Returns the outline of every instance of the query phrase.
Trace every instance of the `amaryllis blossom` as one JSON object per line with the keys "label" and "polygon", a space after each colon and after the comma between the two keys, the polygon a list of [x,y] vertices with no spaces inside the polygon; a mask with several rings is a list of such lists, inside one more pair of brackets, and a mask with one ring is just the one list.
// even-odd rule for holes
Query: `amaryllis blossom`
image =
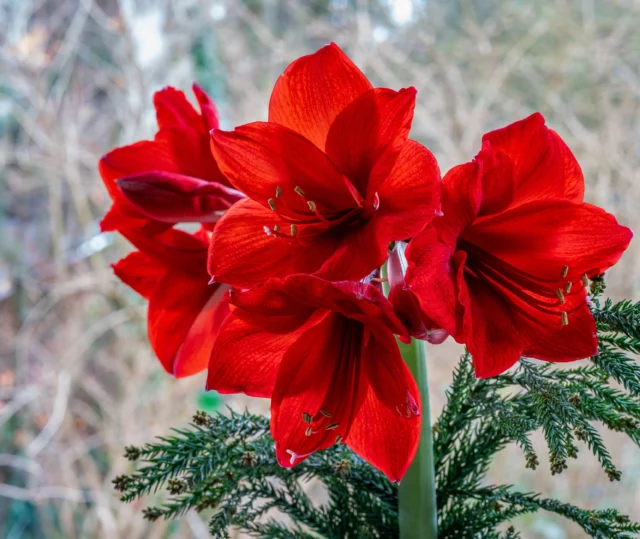
{"label": "amaryllis blossom", "polygon": [[[600,274],[617,262],[631,240],[632,233],[602,209],[583,202],[584,185],[582,172],[573,155],[557,134],[547,128],[541,114],[535,115],[485,135],[481,151],[472,162],[454,168],[443,178],[442,215],[412,240],[406,250],[407,268],[403,290],[414,294],[422,312],[414,327],[441,328],[466,345],[473,356],[477,376],[494,376],[511,367],[521,355],[551,361],[569,361],[590,356],[597,352],[596,326],[587,302],[585,287],[588,279]],[[404,297],[400,307],[405,317],[416,311]]]}
{"label": "amaryllis blossom", "polygon": [[212,134],[212,150],[220,169],[233,185],[249,197],[234,205],[217,224],[212,239],[213,256],[209,263],[210,273],[216,280],[240,287],[247,287],[271,277],[300,273],[315,274],[331,280],[363,278],[385,261],[389,241],[409,238],[421,230],[439,211],[439,169],[430,151],[408,137],[414,110],[416,90],[412,88],[397,91],[373,87],[364,75],[334,43],[292,63],[278,80],[271,96],[268,122],[256,122],[241,126],[230,132],[214,130]]}
{"label": "amaryllis blossom", "polygon": [[169,229],[156,235],[148,235],[135,231],[123,231],[124,235],[140,250],[133,252],[114,265],[114,272],[120,279],[149,301],[148,314],[148,335],[152,348],[166,371],[179,378],[192,375],[205,369],[219,328],[229,312],[226,296],[227,286],[218,284],[209,285],[210,278],[206,269],[208,243],[208,234],[203,230],[193,235],[174,229]]}
{"label": "amaryllis blossom", "polygon": [[194,84],[193,90],[200,107],[200,114],[196,111],[181,91],[168,87],[154,94],[154,101],[159,129],[153,140],[139,142],[112,150],[100,159],[99,168],[101,175],[114,204],[101,223],[103,231],[129,229],[163,230],[177,222],[191,222],[214,223],[225,209],[244,196],[232,188],[220,171],[210,151],[209,131],[218,127],[218,118],[216,108],[205,92]]}
{"label": "amaryllis blossom", "polygon": [[272,279],[247,291],[230,293],[231,313],[221,328],[213,349],[209,366],[207,387],[225,393],[243,392],[249,395],[271,397],[271,430],[276,443],[277,458],[282,466],[292,467],[314,452],[342,441],[394,481],[400,480],[410,464],[418,445],[421,420],[419,395],[415,381],[400,355],[393,333],[407,339],[406,329],[394,314],[392,306],[375,286],[361,282],[329,282],[309,275],[293,275],[283,279]]}

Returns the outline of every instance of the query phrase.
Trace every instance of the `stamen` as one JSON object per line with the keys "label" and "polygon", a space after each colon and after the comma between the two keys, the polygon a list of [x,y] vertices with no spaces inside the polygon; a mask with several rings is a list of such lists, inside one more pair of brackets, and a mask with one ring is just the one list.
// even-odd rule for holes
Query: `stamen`
{"label": "stamen", "polygon": [[290,230],[291,234],[291,236],[295,237],[297,233],[297,227],[295,224],[291,224]]}
{"label": "stamen", "polygon": [[331,414],[327,411],[323,409],[320,409],[319,412],[324,416],[328,418],[332,417],[331,416]]}
{"label": "stamen", "polygon": [[282,191],[280,186],[276,186],[276,189],[275,194],[276,198],[281,198],[282,196]]}
{"label": "stamen", "polygon": [[295,461],[295,460],[304,458],[313,454],[313,452],[302,454],[298,454],[294,452],[294,451],[290,449],[286,449],[286,454],[287,452],[290,456],[291,454],[290,464],[294,465]]}
{"label": "stamen", "polygon": [[333,423],[324,428],[327,430],[327,431],[336,429],[340,426],[339,425],[338,423]]}
{"label": "stamen", "polygon": [[295,186],[294,189],[295,192],[299,195],[303,197],[305,196],[303,189],[298,186]]}
{"label": "stamen", "polygon": [[310,425],[305,431],[305,436],[311,436],[312,432],[312,428]]}
{"label": "stamen", "polygon": [[305,412],[302,413],[303,421],[304,423],[311,424],[313,421],[313,419],[311,415]]}
{"label": "stamen", "polygon": [[343,439],[341,435],[338,434],[335,441],[335,444],[337,444],[341,443],[342,439]]}
{"label": "stamen", "polygon": [[571,290],[572,286],[572,282],[567,282],[566,286],[565,284],[564,292],[567,294],[569,294]]}
{"label": "stamen", "polygon": [[280,230],[280,229],[279,225],[275,224],[273,229],[274,233],[278,233]]}
{"label": "stamen", "polygon": [[562,270],[562,277],[565,278],[568,274],[569,270],[569,266],[567,265],[565,265]]}
{"label": "stamen", "polygon": [[561,289],[557,289],[556,292],[558,298],[560,302],[560,304],[564,304],[565,303],[565,299],[563,293]]}
{"label": "stamen", "polygon": [[583,274],[581,278],[582,282],[582,283],[586,288],[589,284],[588,279],[586,274]]}
{"label": "stamen", "polygon": [[566,312],[562,312],[562,324],[563,326],[567,326],[568,324],[568,316]]}
{"label": "stamen", "polygon": [[276,203],[274,199],[273,198],[269,198],[268,200],[268,204],[272,211],[275,211],[276,209]]}
{"label": "stamen", "polygon": [[317,207],[314,201],[308,200],[310,201],[307,201],[308,206],[311,211],[316,212]]}
{"label": "stamen", "polygon": [[384,277],[374,277],[370,279],[371,282],[375,282],[380,283],[388,282],[388,278]]}

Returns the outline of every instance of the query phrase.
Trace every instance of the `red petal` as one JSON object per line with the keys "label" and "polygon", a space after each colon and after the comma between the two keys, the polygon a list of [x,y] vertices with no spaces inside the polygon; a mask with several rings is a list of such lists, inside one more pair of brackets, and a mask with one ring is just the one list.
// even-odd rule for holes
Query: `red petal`
{"label": "red petal", "polygon": [[563,199],[548,199],[532,202],[496,216],[478,222],[464,234],[465,240],[518,269],[543,281],[552,283],[562,280],[563,266],[569,266],[568,280],[579,281],[582,274],[592,276],[600,274],[617,262],[632,238],[632,232],[627,228],[619,225],[614,216],[597,207],[584,203],[573,203]]}
{"label": "red petal", "polygon": [[[271,410],[272,414],[271,431],[276,443],[276,455],[281,466],[290,467],[300,462],[313,452],[334,445],[337,435],[345,437],[361,403],[366,390],[366,380],[363,375],[360,359],[357,355],[362,336],[362,325],[348,321],[340,315],[330,314],[321,322],[304,333],[285,353],[278,375],[272,399]],[[324,418],[319,411],[324,405],[330,414],[331,418]],[[313,417],[313,426],[305,422],[303,413]],[[333,423],[337,423],[337,428],[325,429]],[[327,406],[327,400],[331,401],[332,405]]]}
{"label": "red petal", "polygon": [[440,172],[436,160],[429,150],[417,142],[409,140],[402,148],[394,167],[378,191],[380,205],[375,217],[377,229],[386,242],[396,241],[412,237],[422,230],[440,211],[440,197],[441,191]]}
{"label": "red petal", "polygon": [[100,230],[104,232],[128,230],[143,230],[147,233],[155,233],[162,232],[171,226],[170,224],[150,221],[147,217],[143,215],[119,193],[118,198],[112,205],[100,222]]}
{"label": "red petal", "polygon": [[265,281],[272,276],[282,277],[294,273],[312,273],[320,267],[336,248],[337,239],[329,238],[310,245],[302,245],[288,238],[274,233],[275,225],[279,226],[282,232],[288,235],[290,225],[278,217],[278,215],[250,199],[244,199],[233,205],[216,225],[212,238],[208,265],[210,274],[217,280],[241,288],[246,288]]}
{"label": "red petal", "polygon": [[442,183],[442,207],[443,217],[434,222],[441,238],[453,251],[456,246],[458,235],[474,222],[478,214],[482,199],[482,166],[476,161],[454,167],[444,177]]}
{"label": "red petal", "polygon": [[482,150],[476,158],[479,162],[482,168],[482,200],[479,212],[479,216],[496,214],[508,209],[509,206],[513,204],[516,186],[514,165],[510,158],[503,152],[495,152],[488,142],[484,142]]}
{"label": "red petal", "polygon": [[148,300],[152,294],[156,286],[167,271],[166,267],[156,261],[152,258],[142,252],[136,251],[131,253],[113,265],[114,272],[117,277],[143,297]]}
{"label": "red petal", "polygon": [[248,395],[260,397],[271,397],[276,383],[276,376],[285,352],[300,336],[308,327],[282,334],[269,333],[244,322],[232,314],[227,318],[217,337],[209,363],[207,383],[207,389],[214,389],[222,393],[244,393]]}
{"label": "red petal", "polygon": [[204,124],[204,131],[208,134],[213,129],[219,128],[219,115],[216,107],[214,103],[208,95],[198,85],[194,83],[192,89],[198,101],[201,111]]}
{"label": "red petal", "polygon": [[[580,282],[571,287],[570,293],[564,292],[564,303],[560,304],[556,297],[549,298],[539,294],[535,291],[527,288],[526,283],[508,282],[504,279],[495,279],[489,274],[484,274],[484,285],[492,291],[511,312],[513,329],[505,338],[522,344],[522,354],[549,361],[571,361],[591,356],[597,352],[597,340],[595,322],[586,302],[586,291]],[[566,314],[567,326],[563,322],[563,312]],[[555,296],[555,291],[550,290],[548,295]],[[485,317],[490,317],[491,313],[485,313]],[[517,332],[518,336],[512,336]]]}
{"label": "red petal", "polygon": [[306,296],[300,296],[297,290],[292,288],[287,280],[272,278],[265,283],[244,291],[231,290],[229,302],[237,308],[234,310],[235,316],[260,330],[275,333],[286,333],[297,330],[315,311],[316,307],[306,300]]}
{"label": "red petal", "polygon": [[589,357],[597,353],[598,345],[595,322],[586,301],[583,301],[580,306],[567,314],[568,325],[563,325],[559,316],[548,316],[535,318],[519,316],[518,324],[525,343],[523,355],[548,361],[559,362],[572,361]]}
{"label": "red petal", "polygon": [[387,475],[391,481],[400,482],[410,465],[418,448],[421,424],[421,404],[417,386],[411,374],[401,358],[397,345],[392,335],[380,333],[372,337],[367,346],[363,360],[370,384],[364,401],[344,442],[359,455]]}
{"label": "red petal", "polygon": [[221,212],[227,209],[235,202],[243,198],[242,194],[233,189],[214,182],[210,182],[178,174],[163,172],[145,172],[135,175],[125,177],[117,181],[118,186],[126,199],[137,209],[149,218],[172,223],[183,222],[216,222],[221,216]]}
{"label": "red petal", "polygon": [[315,274],[327,280],[362,279],[381,266],[387,257],[388,247],[388,240],[380,233],[376,223],[374,219],[361,226],[345,229],[342,237],[337,238],[333,253],[325,258],[324,263]]}
{"label": "red petal", "polygon": [[156,166],[152,168],[146,168],[139,171],[158,170],[174,172],[208,181],[229,185],[228,181],[222,174],[211,152],[209,135],[190,129],[173,127],[161,129],[157,134],[154,141],[162,152],[167,154],[167,158],[172,164],[173,168],[168,168]]}
{"label": "red petal", "polygon": [[573,202],[582,202],[584,197],[584,177],[581,168],[573,154],[569,148],[555,131],[548,130],[554,144],[557,148],[562,157],[564,165],[564,197]]}
{"label": "red petal", "polygon": [[159,128],[177,126],[185,126],[198,130],[202,129],[203,124],[200,117],[188,100],[183,92],[174,88],[169,86],[155,93],[153,97],[154,106],[156,110],[156,115]]}
{"label": "red petal", "polygon": [[[224,291],[217,285],[208,285],[208,279],[197,278],[176,272],[169,272],[159,283],[149,303],[148,320],[148,332],[151,345],[158,358],[167,372],[178,377],[190,375],[206,369],[216,332],[214,321],[219,320],[216,308],[223,296]],[[197,340],[187,345],[185,353],[180,352],[184,344],[190,336]],[[206,329],[208,324],[212,326],[208,335]]]}
{"label": "red petal", "polygon": [[177,272],[188,274],[196,278],[208,280],[208,275],[206,270],[208,243],[204,238],[174,229],[169,229],[164,232],[157,234],[148,234],[135,230],[122,230],[122,234],[138,249],[167,267]]}
{"label": "red petal", "polygon": [[291,64],[276,82],[269,105],[269,121],[288,127],[304,136],[323,151],[330,126],[338,114],[350,103],[363,93],[373,87],[364,75],[336,44],[331,43],[313,54],[300,58]]}
{"label": "red petal", "polygon": [[178,173],[210,181],[216,181],[220,183],[227,183],[221,174],[209,150],[209,138],[190,128],[168,127],[159,131],[153,141],[141,141],[134,144],[117,148],[102,157],[99,164],[100,171],[107,187],[112,195],[116,189],[115,181],[120,178],[136,174],[153,171],[160,171]]}
{"label": "red petal", "polygon": [[[320,214],[327,215],[334,211],[355,208],[355,202],[347,181],[328,158],[316,147],[300,135],[283,126],[273,123],[256,122],[238,127],[234,132],[216,131],[212,132],[212,150],[221,169],[235,187],[264,206],[269,207],[268,200],[272,199],[281,214],[293,216],[307,215],[315,218],[305,201],[310,200],[315,203]],[[304,197],[296,192],[296,188],[304,190]],[[279,186],[281,197],[276,198],[276,190]]]}
{"label": "red petal", "polygon": [[484,135],[483,141],[489,141],[493,150],[504,152],[514,164],[515,196],[513,205],[521,204],[529,201],[552,197],[564,197],[576,202],[581,202],[584,190],[584,181],[579,165],[563,141],[546,127],[544,117],[537,112],[525,119]]}
{"label": "red petal", "polygon": [[[205,369],[208,365],[212,349],[218,335],[221,326],[229,314],[229,307],[226,297],[227,286],[207,285],[211,288],[202,292],[211,294],[208,300],[196,317],[183,340],[173,362],[173,375],[177,378],[193,375]],[[191,293],[198,293],[195,288]]]}
{"label": "red petal", "polygon": [[[370,195],[367,187],[372,171],[376,168],[376,176],[372,178],[373,183],[371,196],[377,191],[379,186],[387,177],[401,148],[407,140],[413,117],[416,91],[413,87],[398,92],[377,87],[362,94],[339,113],[331,125],[326,141],[326,153],[337,166],[340,171],[351,181],[364,198]],[[384,163],[379,163],[381,156],[386,152]]]}
{"label": "red petal", "polygon": [[464,342],[472,355],[476,376],[486,378],[498,375],[505,371],[515,364],[521,356],[524,348],[523,342],[514,319],[514,313],[507,303],[493,292],[479,279],[467,276],[467,286],[469,297],[469,308],[465,310],[464,325]]}
{"label": "red petal", "polygon": [[402,242],[397,242],[387,262],[387,269],[390,288],[388,298],[393,307],[396,314],[408,330],[409,335],[419,339],[426,340],[434,344],[441,344],[449,335],[447,331],[438,328],[436,324],[424,313],[416,296],[405,283],[405,275],[408,264],[405,254],[406,244]]}
{"label": "red petal", "polygon": [[455,336],[460,335],[463,310],[458,299],[457,273],[462,262],[460,256],[454,257],[452,252],[446,244],[442,242],[435,227],[431,226],[413,238],[406,251],[406,256],[408,263],[405,280],[409,290],[414,293],[426,318],[434,321],[435,325]]}
{"label": "red petal", "polygon": [[264,284],[242,293],[233,293],[230,302],[239,308],[236,312],[238,316],[267,330],[277,332],[284,331],[294,326],[287,321],[288,317],[306,319],[309,315],[309,308],[328,310],[341,314],[350,319],[358,321],[369,326],[381,327],[388,331],[406,336],[406,330],[394,314],[392,306],[382,293],[372,285],[353,281],[329,282],[311,275],[292,275],[284,279],[271,279]]}

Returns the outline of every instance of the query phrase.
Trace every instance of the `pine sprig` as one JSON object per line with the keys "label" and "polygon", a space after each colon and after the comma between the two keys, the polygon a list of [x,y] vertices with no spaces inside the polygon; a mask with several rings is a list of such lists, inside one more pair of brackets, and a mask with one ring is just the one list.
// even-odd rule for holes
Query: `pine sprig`
{"label": "pine sprig", "polygon": [[[514,539],[520,536],[513,527],[501,533],[498,527],[520,515],[546,511],[558,514],[580,525],[591,537],[625,539],[640,533],[640,526],[614,510],[590,511],[528,493],[521,493],[507,485],[486,487],[486,473],[497,452],[513,442],[523,450],[526,467],[535,468],[539,462],[529,436],[540,429],[545,435],[553,473],[561,473],[578,454],[578,447],[582,442],[595,454],[611,481],[621,477],[594,423],[622,433],[640,446],[640,365],[626,354],[640,351],[640,304],[606,301],[602,307],[595,297],[593,309],[600,335],[600,352],[586,365],[565,369],[524,359],[512,371],[491,379],[475,379],[471,356],[466,352],[455,370],[453,382],[447,393],[447,404],[433,428],[440,538],[471,538]],[[214,417],[198,412],[191,425],[141,448],[128,447],[124,455],[141,463],[136,472],[113,480],[125,502],[164,491],[164,502],[145,510],[146,519],[175,518],[191,509],[211,514],[210,531],[216,537],[228,537],[228,528],[232,526],[258,537],[271,538],[398,537],[397,487],[342,444],[315,454],[290,471],[277,465],[267,418],[232,412]],[[329,499],[320,506],[309,497],[303,487],[311,481],[323,484]],[[278,516],[284,514],[290,518],[286,524]]]}

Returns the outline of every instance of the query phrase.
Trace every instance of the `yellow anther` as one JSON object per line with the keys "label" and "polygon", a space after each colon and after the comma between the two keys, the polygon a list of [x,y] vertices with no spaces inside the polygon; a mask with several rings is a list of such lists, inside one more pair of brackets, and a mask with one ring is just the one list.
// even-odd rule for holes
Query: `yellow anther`
{"label": "yellow anther", "polygon": [[582,283],[586,288],[589,284],[588,279],[586,274],[583,274],[581,278],[582,282]]}
{"label": "yellow anther", "polygon": [[325,417],[330,418],[331,416],[331,414],[327,411],[323,409],[320,409],[319,412]]}
{"label": "yellow anther", "polygon": [[308,206],[311,211],[315,212],[317,207],[314,201],[308,200],[310,201],[307,201]]}
{"label": "yellow anther", "polygon": [[324,428],[327,430],[327,431],[336,429],[340,426],[339,425],[338,423],[333,423]]}
{"label": "yellow anther", "polygon": [[568,316],[566,312],[562,312],[562,324],[563,326],[567,326],[568,324]]}
{"label": "yellow anther", "polygon": [[565,304],[565,300],[564,295],[561,289],[557,289],[556,292],[558,298],[561,304]]}
{"label": "yellow anther", "polygon": [[290,235],[295,237],[297,233],[297,226],[295,224],[291,224],[290,231],[291,233],[292,234]]}
{"label": "yellow anther", "polygon": [[273,229],[275,233],[277,233],[281,230],[280,229],[279,225],[275,224]]}
{"label": "yellow anther", "polygon": [[304,412],[302,413],[303,421],[304,423],[311,424],[313,421],[312,416],[309,414]]}
{"label": "yellow anther", "polygon": [[305,436],[311,436],[312,432],[312,428],[310,427],[308,427],[305,431]]}
{"label": "yellow anther", "polygon": [[336,438],[335,443],[337,444],[341,443],[342,439],[343,439],[341,435],[338,434]]}
{"label": "yellow anther", "polygon": [[276,209],[276,203],[274,199],[273,198],[269,198],[268,200],[268,204],[272,211],[275,211]]}
{"label": "yellow anther", "polygon": [[305,196],[303,189],[298,186],[296,186],[295,185],[294,190],[297,194],[301,196]]}
{"label": "yellow anther", "polygon": [[282,191],[280,186],[276,186],[276,189],[275,194],[276,198],[281,198],[282,196]]}
{"label": "yellow anther", "polygon": [[563,278],[567,277],[569,270],[569,266],[567,265],[565,265],[562,270],[562,276]]}
{"label": "yellow anther", "polygon": [[567,282],[564,288],[564,292],[567,294],[569,294],[571,290],[572,286],[572,282]]}

